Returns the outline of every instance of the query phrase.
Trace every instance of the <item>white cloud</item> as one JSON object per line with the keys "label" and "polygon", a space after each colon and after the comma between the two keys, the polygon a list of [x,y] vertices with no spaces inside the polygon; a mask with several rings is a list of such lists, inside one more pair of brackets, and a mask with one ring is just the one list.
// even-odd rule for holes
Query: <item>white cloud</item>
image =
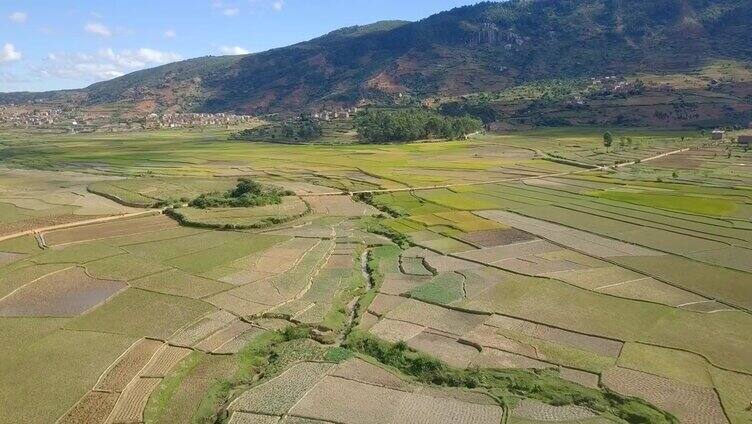
{"label": "white cloud", "polygon": [[84,30],[89,33],[104,37],[112,37],[112,32],[106,25],[99,23],[93,22],[85,25]]}
{"label": "white cloud", "polygon": [[272,3],[272,8],[276,11],[280,11],[283,9],[284,5],[284,0],[277,0]]}
{"label": "white cloud", "polygon": [[164,32],[164,37],[171,39],[175,38],[177,35],[177,34],[174,30],[170,29],[169,29]]}
{"label": "white cloud", "polygon": [[172,62],[183,59],[178,53],[164,52],[149,48],[142,48],[135,50],[125,50],[117,51],[108,47],[93,54],[77,53],[73,54],[65,53],[52,53],[48,54],[46,63],[37,70],[42,77],[50,77],[94,81],[115,78],[140,69]]}
{"label": "white cloud", "polygon": [[16,49],[14,45],[6,42],[0,51],[0,64],[8,63],[20,60],[22,58],[22,54]]}
{"label": "white cloud", "polygon": [[246,49],[239,46],[221,46],[220,49],[221,53],[227,55],[243,55],[248,54],[251,52],[250,51]]}
{"label": "white cloud", "polygon": [[8,17],[9,20],[15,23],[22,24],[26,22],[28,18],[28,14],[24,12],[20,11],[16,11],[16,12],[11,13]]}
{"label": "white cloud", "polygon": [[222,10],[222,14],[226,16],[231,17],[237,16],[240,12],[241,11],[237,8],[226,8]]}

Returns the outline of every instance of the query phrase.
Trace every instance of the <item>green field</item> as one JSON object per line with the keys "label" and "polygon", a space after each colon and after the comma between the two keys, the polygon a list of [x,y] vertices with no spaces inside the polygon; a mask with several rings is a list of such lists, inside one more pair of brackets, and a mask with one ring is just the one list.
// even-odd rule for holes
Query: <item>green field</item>
{"label": "green field", "polygon": [[[229,141],[225,130],[72,135],[4,133],[4,167],[0,171],[0,234],[20,234],[0,243],[0,362],[19,365],[3,369],[0,390],[21,387],[0,400],[0,422],[52,422],[74,405],[138,338],[168,342],[185,354],[156,375],[135,376],[155,383],[142,412],[145,422],[211,422],[245,391],[281,373],[300,360],[340,362],[356,353],[417,385],[433,382],[493,394],[509,415],[520,398],[534,399],[550,406],[588,406],[593,415],[578,422],[627,422],[626,411],[659,420],[701,411],[680,403],[632,403],[619,396],[607,399],[597,384],[599,377],[623,368],[702,393],[712,392],[711,407],[722,408],[732,423],[747,423],[752,371],[751,309],[752,184],[748,173],[732,171],[749,153],[704,145],[698,132],[612,129],[617,135],[636,139],[631,148],[602,148],[602,128],[533,130],[499,135],[483,134],[469,140],[398,145],[290,145]],[[202,194],[227,191],[243,176],[293,191],[280,205],[241,208],[192,209],[181,205]],[[120,281],[125,287],[77,316],[18,317],[16,299],[43,299],[56,305],[99,294],[97,281]],[[175,206],[183,227],[156,212],[146,220],[117,218],[111,224],[84,225],[49,237],[22,232],[82,220],[138,212],[153,206]],[[42,288],[46,279],[77,266],[93,280],[70,294]],[[588,170],[582,166],[642,159],[686,147],[691,151],[616,169]],[[528,367],[562,369],[559,373],[518,371]],[[351,202],[348,193],[370,191],[353,197],[378,209]],[[451,368],[426,354],[469,369]],[[529,422],[512,414],[507,422]]]}

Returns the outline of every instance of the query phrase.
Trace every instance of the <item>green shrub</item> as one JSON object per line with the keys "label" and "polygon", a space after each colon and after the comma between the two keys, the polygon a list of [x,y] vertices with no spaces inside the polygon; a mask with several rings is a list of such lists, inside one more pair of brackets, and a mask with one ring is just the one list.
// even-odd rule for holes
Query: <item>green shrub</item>
{"label": "green shrub", "polygon": [[292,195],[293,193],[271,186],[265,186],[257,182],[247,178],[240,178],[235,188],[223,193],[215,192],[201,195],[189,202],[189,206],[201,209],[229,207],[253,207],[280,204],[283,196]]}

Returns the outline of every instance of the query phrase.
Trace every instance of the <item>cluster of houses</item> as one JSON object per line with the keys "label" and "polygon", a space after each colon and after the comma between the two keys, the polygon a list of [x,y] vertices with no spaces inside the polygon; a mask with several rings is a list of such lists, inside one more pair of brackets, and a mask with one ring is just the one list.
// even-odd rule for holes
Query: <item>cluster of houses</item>
{"label": "cluster of houses", "polygon": [[234,126],[253,122],[256,119],[250,115],[239,115],[224,113],[172,113],[160,114],[152,113],[147,116],[143,125],[145,129],[174,128],[186,128],[212,126]]}
{"label": "cluster of houses", "polygon": [[[711,132],[710,137],[711,141],[724,141],[726,137],[726,131],[721,129],[716,129]],[[743,134],[736,137],[736,142],[741,145],[746,146],[752,146],[752,135],[747,134]],[[750,123],[750,127],[752,128],[752,123]]]}
{"label": "cluster of houses", "polygon": [[61,109],[49,108],[45,109],[33,108],[11,105],[0,106],[0,125],[14,127],[49,127],[58,124],[67,119]]}
{"label": "cluster of houses", "polygon": [[327,121],[346,119],[353,117],[358,113],[359,109],[356,107],[349,108],[344,108],[336,110],[326,110],[318,112],[312,114],[312,118],[323,121]]}

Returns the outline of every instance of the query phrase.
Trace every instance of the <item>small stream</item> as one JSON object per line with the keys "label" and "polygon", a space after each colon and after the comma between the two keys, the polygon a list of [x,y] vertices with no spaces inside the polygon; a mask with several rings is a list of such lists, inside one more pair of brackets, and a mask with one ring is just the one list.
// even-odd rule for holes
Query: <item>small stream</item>
{"label": "small stream", "polygon": [[[353,298],[347,306],[347,321],[344,329],[340,334],[338,338],[338,344],[342,344],[355,326],[356,322],[357,314],[362,296]],[[371,248],[367,248],[362,254],[360,260],[361,268],[361,272],[366,281],[366,290],[369,291],[374,288],[374,284],[372,276],[368,271],[368,259]]]}

